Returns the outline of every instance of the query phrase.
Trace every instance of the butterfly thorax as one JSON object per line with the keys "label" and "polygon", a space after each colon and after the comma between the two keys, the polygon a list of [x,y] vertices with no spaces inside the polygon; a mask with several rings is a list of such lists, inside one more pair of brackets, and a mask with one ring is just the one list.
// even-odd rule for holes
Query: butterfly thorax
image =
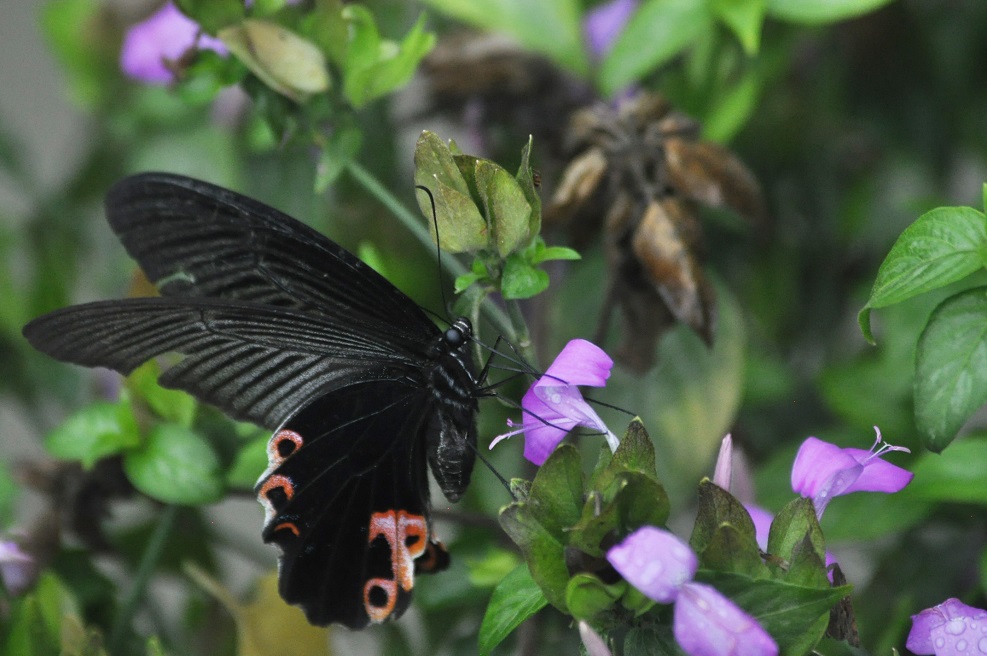
{"label": "butterfly thorax", "polygon": [[430,365],[426,371],[428,388],[437,410],[426,427],[426,447],[428,460],[432,473],[448,500],[457,501],[468,486],[475,458],[476,434],[475,422],[477,387],[473,366],[468,351],[472,330],[469,320],[461,316],[433,343],[430,353]]}

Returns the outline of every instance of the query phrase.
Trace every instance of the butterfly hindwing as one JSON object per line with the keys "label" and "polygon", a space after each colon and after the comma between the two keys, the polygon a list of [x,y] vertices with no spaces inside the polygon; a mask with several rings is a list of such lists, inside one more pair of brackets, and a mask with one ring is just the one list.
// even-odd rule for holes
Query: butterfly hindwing
{"label": "butterfly hindwing", "polygon": [[410,600],[416,559],[425,554],[433,540],[429,515],[429,497],[423,441],[402,436],[421,436],[434,409],[420,387],[398,383],[364,383],[347,387],[321,397],[291,417],[271,439],[268,448],[270,467],[256,487],[267,514],[263,536],[280,547],[280,590],[286,601],[301,604],[311,622],[320,625],[338,621],[354,629],[402,615]]}

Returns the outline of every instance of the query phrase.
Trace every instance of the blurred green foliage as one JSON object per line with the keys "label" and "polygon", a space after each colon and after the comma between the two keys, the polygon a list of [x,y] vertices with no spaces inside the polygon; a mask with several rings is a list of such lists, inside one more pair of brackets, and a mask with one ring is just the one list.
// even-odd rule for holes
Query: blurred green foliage
{"label": "blurred green foliage", "polygon": [[[99,0],[50,0],[39,7],[39,32],[62,68],[58,83],[85,120],[80,164],[56,185],[45,185],[21,136],[0,123],[0,176],[19,197],[23,211],[0,207],[0,385],[4,406],[23,418],[24,439],[44,445],[56,467],[10,462],[0,469],[0,520],[3,539],[26,533],[54,550],[36,588],[26,596],[3,600],[0,647],[5,653],[246,654],[235,623],[210,591],[182,571],[191,564],[221,581],[226,558],[247,562],[253,579],[274,567],[274,552],[226,535],[212,525],[213,502],[244,496],[264,465],[263,438],[134,374],[121,397],[116,377],[55,363],[30,350],[19,330],[33,316],[84,299],[122,297],[132,285],[133,265],[111,238],[99,211],[102,194],[119,177],[142,170],[170,170],[238,189],[305,220],[353,251],[365,241],[396,286],[445,317],[425,220],[412,241],[393,205],[414,206],[411,144],[424,129],[440,132],[451,117],[466,126],[457,142],[514,170],[531,127],[448,109],[408,82],[435,40],[463,25],[505,33],[603,98],[618,97],[630,85],[657,90],[703,125],[703,137],[730,145],[762,183],[770,212],[763,223],[749,227],[723,212],[704,213],[707,266],[716,281],[719,317],[712,349],[682,326],[662,338],[657,366],[641,378],[618,368],[600,399],[640,414],[655,444],[657,474],[669,497],[673,520],[695,508],[699,479],[710,473],[718,440],[729,430],[750,459],[757,503],[777,512],[792,501],[788,474],[797,444],[809,434],[846,446],[866,446],[876,423],[890,442],[912,447],[913,455],[895,460],[917,473],[913,486],[896,496],[859,494],[832,502],[822,523],[827,548],[838,557],[851,584],[861,639],[869,654],[902,647],[911,615],[952,595],[984,607],[987,587],[970,574],[987,561],[984,420],[976,394],[947,423],[960,437],[939,455],[925,452],[913,400],[919,337],[936,308],[984,283],[981,259],[969,266],[972,277],[874,312],[872,347],[855,321],[884,260],[907,227],[945,206],[981,221],[987,158],[987,4],[974,0],[941,3],[877,0],[804,1],[644,0],[606,56],[596,60],[583,43],[582,20],[596,2],[428,0],[420,5],[382,0],[358,6],[320,0],[295,6],[259,1],[246,13],[238,3],[180,2],[211,33],[249,16],[282,26],[316,47],[330,64],[327,90],[291,100],[255,76],[257,64],[205,52],[189,63],[183,79],[168,89],[125,80],[116,63],[124,29],[138,18]],[[504,571],[504,537],[493,518],[511,500],[493,477],[480,470],[458,510],[438,512],[454,561],[449,572],[416,581],[417,618],[369,630],[381,653],[475,653],[477,628],[503,653],[576,652],[578,639],[562,613],[544,609],[520,632],[505,616],[483,619],[489,598],[504,593],[488,575],[470,580],[469,572]],[[523,305],[536,355],[546,363],[570,337],[591,337],[604,301],[607,263],[600,242],[581,248],[582,260],[545,266],[552,284]],[[175,521],[180,539],[166,539],[144,585],[179,588],[179,613],[166,613],[152,594],[139,624],[120,623],[120,609],[150,549],[162,504],[183,506]],[[508,477],[533,478],[515,442],[491,452],[492,463]],[[518,113],[561,124],[545,96],[511,100]],[[514,613],[533,613],[543,606],[522,571],[507,576],[522,594]],[[505,410],[491,403],[480,414],[481,442],[504,431]],[[552,185],[549,141],[535,134],[530,160]],[[71,548],[48,536],[52,520],[76,541]],[[489,274],[466,263],[459,270],[468,284]],[[39,493],[42,509],[23,503],[27,486]],[[247,585],[223,580],[220,587],[239,596]],[[588,608],[601,589],[580,588]],[[499,331],[484,323],[480,334],[491,343]],[[369,170],[387,196],[363,183]],[[955,327],[932,340],[949,347]],[[602,409],[614,427],[625,416]],[[624,644],[647,644],[636,632]]]}

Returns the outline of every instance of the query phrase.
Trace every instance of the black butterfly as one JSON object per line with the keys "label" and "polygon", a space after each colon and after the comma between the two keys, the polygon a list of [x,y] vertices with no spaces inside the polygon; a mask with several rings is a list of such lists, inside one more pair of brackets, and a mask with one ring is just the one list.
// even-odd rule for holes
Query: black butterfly
{"label": "black butterfly", "polygon": [[263,538],[280,546],[280,593],[288,602],[301,605],[312,624],[341,623],[354,629],[401,615],[409,605],[415,572],[436,571],[448,565],[448,553],[432,534],[426,461],[447,499],[455,502],[467,488],[474,461],[478,384],[466,346],[471,338],[471,324],[463,317],[441,332],[411,299],[346,250],[300,222],[255,200],[201,181],[165,173],[148,173],[121,180],[107,194],[106,211],[111,227],[160,292],[161,297],[105,301],[64,308],[29,322],[23,333],[34,347],[61,361],[111,368],[126,374],[153,357],[174,351],[184,357],[160,376],[162,386],[182,389],[238,418],[275,430],[268,446],[269,466],[255,488],[266,511]]}

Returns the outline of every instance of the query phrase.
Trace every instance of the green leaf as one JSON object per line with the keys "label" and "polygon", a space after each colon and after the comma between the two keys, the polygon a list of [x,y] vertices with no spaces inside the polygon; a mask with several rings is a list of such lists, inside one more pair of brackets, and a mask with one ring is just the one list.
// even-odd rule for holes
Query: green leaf
{"label": "green leaf", "polygon": [[112,98],[120,76],[119,68],[120,38],[118,27],[100,17],[106,6],[96,0],[60,0],[39,5],[41,27],[48,45],[64,71],[66,83],[73,101],[86,108],[93,108]]}
{"label": "green leaf", "polygon": [[527,565],[521,564],[505,577],[495,589],[482,621],[478,637],[478,648],[481,656],[487,655],[524,621],[532,616],[547,604],[546,598],[530,574]]}
{"label": "green leaf", "polygon": [[145,400],[154,412],[160,417],[166,420],[175,422],[186,427],[190,427],[194,419],[198,404],[194,397],[180,390],[164,388],[158,382],[160,367],[156,361],[150,360],[134,370],[127,378],[125,382],[127,389]]}
{"label": "green leaf", "polygon": [[810,541],[820,559],[825,560],[825,541],[817,519],[812,501],[804,498],[796,498],[787,504],[774,518],[769,533],[767,551],[771,554],[787,561],[791,560],[796,549],[807,537]]}
{"label": "green leaf", "polygon": [[759,49],[761,32],[766,8],[766,0],[713,0],[712,8],[717,18],[727,26],[734,33],[748,56],[756,55]]}
{"label": "green leaf", "polygon": [[528,504],[534,518],[559,542],[566,543],[566,531],[579,521],[584,501],[582,463],[578,449],[570,444],[561,444],[549,457],[536,473],[529,493]]}
{"label": "green leaf", "polygon": [[231,488],[252,490],[262,472],[266,469],[268,464],[267,445],[270,438],[266,434],[252,440],[243,446],[237,453],[233,463],[226,473],[226,485]]}
{"label": "green leaf", "polygon": [[570,580],[567,587],[566,596],[567,605],[572,616],[577,619],[590,621],[600,613],[609,609],[617,602],[628,587],[626,581],[620,580],[616,583],[608,585],[592,574],[584,573],[577,573]]}
{"label": "green leaf", "polygon": [[632,84],[680,53],[713,27],[713,19],[707,0],[646,0],[635,12],[601,64],[599,84],[605,94],[611,96]]}
{"label": "green leaf", "polygon": [[670,627],[653,626],[631,627],[626,636],[624,642],[624,656],[681,656],[682,651],[678,646],[671,632]]}
{"label": "green leaf", "polygon": [[[364,8],[351,4],[343,11],[346,17],[361,17],[349,23],[357,28],[357,36],[344,64],[345,75],[344,84],[344,93],[352,105],[358,108],[371,101],[403,86],[411,79],[420,62],[435,45],[436,36],[424,29],[424,17],[420,18],[399,45],[389,40],[381,40],[374,24],[371,30],[368,24],[373,24],[373,16]],[[362,33],[366,39],[360,37]]]}
{"label": "green leaf", "polygon": [[474,171],[476,186],[483,204],[487,221],[493,233],[493,241],[491,245],[502,258],[516,251],[528,238],[529,222],[532,210],[519,183],[504,169],[490,160],[477,160]]}
{"label": "green leaf", "polygon": [[[616,451],[608,458],[601,455],[601,460],[594,471],[589,484],[592,489],[603,491],[610,487],[617,476],[626,471],[636,471],[641,472],[653,478],[657,476],[654,446],[640,418],[635,418],[629,425],[622,438]],[[609,455],[609,448],[604,445],[605,452]]]}
{"label": "green leaf", "polygon": [[983,267],[987,261],[987,216],[970,207],[940,207],[927,212],[903,231],[880,267],[868,301],[857,317],[867,341],[874,342],[869,323],[869,310],[894,304],[919,294],[944,286],[961,279]]}
{"label": "green leaf", "polygon": [[472,0],[425,0],[425,4],[464,22],[488,31],[507,33],[515,38],[526,49],[546,55],[562,67],[577,74],[583,75],[589,68],[583,43],[581,24],[583,4],[575,0],[541,0],[537,3],[526,0],[487,0],[483,2]]}
{"label": "green leaf", "polygon": [[741,78],[723,92],[710,109],[703,120],[702,133],[705,139],[722,143],[730,141],[744,126],[758,105],[762,88],[760,72],[755,68],[746,70]]}
{"label": "green leaf", "polygon": [[702,569],[697,572],[696,580],[711,584],[757,620],[775,639],[782,654],[805,654],[823,634],[828,623],[829,610],[841,599],[852,591],[850,586],[832,587],[807,587],[771,579],[753,579],[739,574],[714,572]]}
{"label": "green leaf", "polygon": [[967,503],[987,506],[987,477],[983,476],[987,468],[987,434],[966,437],[941,454],[923,454],[911,469],[916,476],[907,488],[896,496],[906,496],[910,500],[916,499],[941,503]]}
{"label": "green leaf", "polygon": [[978,287],[953,296],[941,303],[933,312],[919,340],[916,355],[915,394],[915,414],[917,427],[924,433],[923,442],[931,451],[940,452],[954,439],[958,431],[974,412],[987,402],[987,287]]}
{"label": "green leaf", "polygon": [[778,20],[809,25],[818,25],[835,22],[852,18],[874,11],[894,0],[767,0],[767,15]]}
{"label": "green leaf", "polygon": [[4,623],[4,642],[0,647],[0,653],[22,656],[49,656],[61,653],[60,643],[63,609],[69,601],[68,596],[56,576],[43,571],[33,590],[24,597],[12,600],[12,606]]}
{"label": "green leaf", "polygon": [[541,228],[541,215],[542,209],[540,197],[535,182],[532,168],[530,162],[530,156],[533,145],[533,137],[529,135],[529,139],[522,150],[521,160],[516,178],[530,207],[530,216],[528,230],[529,235],[536,236],[540,234]]}
{"label": "green leaf", "polygon": [[226,27],[218,31],[217,36],[237,58],[268,87],[298,103],[304,102],[309,96],[326,91],[331,86],[325,57],[316,45],[278,24],[267,20],[248,19],[237,24]]}
{"label": "green leaf", "polygon": [[208,33],[215,34],[222,28],[242,20],[245,14],[243,1],[238,0],[176,0],[176,4],[182,12],[194,20]]}
{"label": "green leaf", "polygon": [[221,498],[224,490],[217,456],[207,441],[190,429],[174,424],[163,424],[154,427],[147,436],[142,446],[125,454],[123,464],[125,473],[137,489],[149,496],[165,503],[191,505],[211,503]]}
{"label": "green leaf", "polygon": [[135,447],[140,444],[139,432],[129,404],[125,402],[116,403],[96,402],[70,416],[59,426],[46,436],[44,443],[46,450],[56,458],[80,461],[85,468],[90,468],[100,459]]}
{"label": "green leaf", "polygon": [[558,246],[548,247],[544,246],[537,250],[535,257],[531,259],[533,264],[539,264],[545,261],[558,260],[578,260],[582,257],[579,252],[571,248]]}
{"label": "green leaf", "polygon": [[549,284],[549,278],[547,272],[530,264],[518,253],[513,253],[505,259],[501,280],[501,294],[506,300],[530,298],[545,290]]}
{"label": "green leaf", "polygon": [[508,535],[519,547],[524,555],[531,575],[550,603],[563,612],[567,612],[565,601],[565,592],[569,577],[564,556],[564,545],[542,526],[527,503],[513,503],[502,510],[499,517],[500,525]]}
{"label": "green leaf", "polygon": [[623,471],[616,478],[608,491],[604,493],[594,490],[587,497],[579,522],[572,527],[568,534],[568,543],[592,557],[603,557],[606,546],[605,539],[609,536],[625,536],[645,525],[662,527],[669,517],[669,503],[666,493],[658,481],[644,473],[633,471]]}
{"label": "green leaf", "polygon": [[690,540],[690,546],[700,557],[701,566],[713,569],[736,572],[755,577],[766,576],[768,572],[761,560],[753,521],[743,504],[729,493],[707,479],[700,484],[698,497],[699,501],[697,517]]}
{"label": "green leaf", "polygon": [[423,131],[417,142],[414,155],[416,186],[425,187],[431,195],[420,189],[416,190],[416,198],[422,213],[428,221],[433,238],[438,243],[434,225],[432,200],[434,200],[434,219],[437,224],[443,250],[453,253],[478,251],[486,246],[488,239],[487,225],[471,194],[469,187],[449,147],[434,133]]}

